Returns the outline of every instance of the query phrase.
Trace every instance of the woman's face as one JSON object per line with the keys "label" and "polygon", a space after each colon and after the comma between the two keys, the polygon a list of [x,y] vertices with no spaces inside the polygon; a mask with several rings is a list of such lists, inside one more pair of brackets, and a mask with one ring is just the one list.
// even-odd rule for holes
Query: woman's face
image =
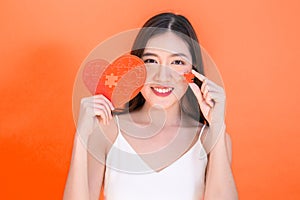
{"label": "woman's face", "polygon": [[175,104],[179,103],[179,101],[185,93],[188,86],[184,78],[183,74],[191,71],[192,67],[192,57],[189,50],[188,46],[185,41],[175,34],[171,32],[167,32],[162,34],[157,35],[150,38],[146,45],[142,58],[146,65],[147,69],[147,79],[145,84],[141,92],[145,99],[146,99],[146,103],[150,103],[150,105],[158,105],[164,108],[168,108]]}

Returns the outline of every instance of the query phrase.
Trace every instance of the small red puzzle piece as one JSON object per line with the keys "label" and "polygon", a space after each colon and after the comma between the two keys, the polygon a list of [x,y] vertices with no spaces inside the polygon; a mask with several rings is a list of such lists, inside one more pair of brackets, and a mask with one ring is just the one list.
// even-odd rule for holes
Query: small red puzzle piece
{"label": "small red puzzle piece", "polygon": [[185,72],[184,76],[187,82],[189,83],[193,83],[195,76],[195,75],[190,72],[186,73]]}

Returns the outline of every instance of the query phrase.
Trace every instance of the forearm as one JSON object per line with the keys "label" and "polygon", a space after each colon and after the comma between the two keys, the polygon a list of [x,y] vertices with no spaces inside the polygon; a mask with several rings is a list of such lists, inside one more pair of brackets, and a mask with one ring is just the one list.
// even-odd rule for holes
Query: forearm
{"label": "forearm", "polygon": [[205,196],[205,200],[215,200],[219,199],[224,200],[233,200],[238,199],[237,191],[234,180],[231,167],[231,152],[231,147],[227,147],[229,143],[225,141],[230,140],[229,135],[225,134],[225,128],[220,134],[217,142],[212,150],[209,155],[209,160],[207,168],[206,185]]}
{"label": "forearm", "polygon": [[64,192],[64,200],[88,200],[89,198],[88,176],[87,155],[87,150],[86,148],[81,141],[77,133],[74,140],[72,158],[69,173]]}

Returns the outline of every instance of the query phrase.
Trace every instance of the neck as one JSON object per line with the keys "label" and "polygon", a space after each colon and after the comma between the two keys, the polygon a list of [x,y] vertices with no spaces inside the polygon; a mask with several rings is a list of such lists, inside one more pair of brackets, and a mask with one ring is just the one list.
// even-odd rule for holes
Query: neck
{"label": "neck", "polygon": [[147,113],[147,121],[152,121],[152,123],[159,123],[164,122],[164,125],[167,126],[179,126],[181,122],[181,111],[179,103],[168,108],[164,108],[158,105],[151,105],[146,102],[142,108],[140,112]]}

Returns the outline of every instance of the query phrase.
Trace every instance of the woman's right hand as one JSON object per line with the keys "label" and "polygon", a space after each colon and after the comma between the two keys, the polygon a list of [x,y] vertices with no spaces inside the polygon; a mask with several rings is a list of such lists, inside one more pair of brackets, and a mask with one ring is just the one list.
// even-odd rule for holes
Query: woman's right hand
{"label": "woman's right hand", "polygon": [[104,96],[100,94],[101,95],[96,95],[88,97],[82,98],[81,100],[79,116],[77,126],[77,131],[79,134],[90,135],[96,127],[98,125],[98,121],[104,124],[105,125],[109,124],[109,120],[113,119],[112,118],[112,114],[111,111],[115,109],[114,108],[111,102]]}
{"label": "woman's right hand", "polygon": [[[105,136],[101,134],[97,134],[97,132],[102,130],[102,126],[99,126],[99,122],[102,124],[108,124],[112,116],[111,110],[115,110],[112,104],[104,95],[97,95],[93,96],[87,97],[81,99],[80,108],[75,139],[74,138],[73,154],[69,173],[64,193],[64,200],[99,199],[99,191],[100,191],[105,169],[105,152],[106,146],[109,142]],[[106,128],[110,130],[110,127]]]}

